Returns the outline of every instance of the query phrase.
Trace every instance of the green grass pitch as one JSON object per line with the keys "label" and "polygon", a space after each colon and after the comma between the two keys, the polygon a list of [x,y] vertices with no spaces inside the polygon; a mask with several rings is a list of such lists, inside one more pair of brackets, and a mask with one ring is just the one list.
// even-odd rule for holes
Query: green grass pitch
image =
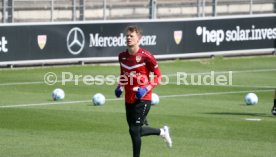
{"label": "green grass pitch", "polygon": [[[276,117],[271,114],[276,84],[276,56],[259,56],[255,57],[225,58],[219,57],[211,59],[160,61],[159,66],[163,74],[168,76],[169,82],[165,85],[159,85],[154,90],[160,97],[160,104],[153,106],[148,117],[150,125],[154,127],[170,126],[173,143],[173,149],[167,148],[163,140],[157,136],[143,137],[141,156],[150,157],[274,157],[276,141]],[[7,69],[0,69],[0,156],[7,157],[128,157],[132,156],[131,142],[125,117],[124,103],[123,99],[115,99],[114,92],[116,85],[97,85],[90,81],[88,85],[82,80],[83,76],[110,75],[118,76],[119,70],[118,65],[86,65],[82,66],[65,66]],[[229,77],[232,70],[232,78],[225,85],[197,83],[214,71],[214,77],[220,75]],[[105,94],[107,101],[103,106],[92,106],[91,97],[97,92]],[[244,102],[244,95],[249,92],[253,92],[258,95],[259,101],[257,105],[247,106]],[[54,102],[51,98],[51,92],[56,88],[61,88],[66,92],[65,100]],[[53,85],[44,84],[44,75],[49,72],[56,73],[58,82]],[[61,80],[63,72],[69,72],[81,78],[62,84]],[[177,72],[183,72],[187,74],[186,84],[178,84]],[[211,80],[206,78],[207,82]]]}

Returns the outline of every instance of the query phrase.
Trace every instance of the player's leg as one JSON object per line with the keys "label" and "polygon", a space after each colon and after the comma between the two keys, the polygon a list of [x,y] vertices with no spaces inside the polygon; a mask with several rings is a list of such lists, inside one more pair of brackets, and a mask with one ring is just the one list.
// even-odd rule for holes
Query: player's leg
{"label": "player's leg", "polygon": [[161,132],[159,128],[155,128],[144,126],[144,123],[148,121],[146,119],[151,107],[151,101],[147,100],[142,100],[144,101],[140,101],[137,105],[137,114],[139,115],[139,119],[140,118],[142,123],[141,136],[156,135],[160,135],[160,131]]}
{"label": "player's leg", "polygon": [[[170,135],[170,131],[168,126],[164,126],[163,128],[154,128],[150,127],[142,126],[141,132],[141,136],[156,135],[160,135],[165,141],[170,149],[172,146],[172,141]],[[144,122],[150,110],[151,106],[151,101],[142,101],[140,105],[144,108],[137,111],[143,111],[140,113],[142,113],[140,117],[141,117],[143,123]]]}
{"label": "player's leg", "polygon": [[145,118],[144,123],[143,127],[144,126],[149,126],[149,123],[147,118]]}
{"label": "player's leg", "polygon": [[272,109],[272,114],[276,116],[276,90],[275,90],[274,103]]}
{"label": "player's leg", "polygon": [[136,104],[126,104],[126,116],[129,128],[129,133],[131,137],[132,142],[133,156],[134,157],[138,157],[140,156],[141,144],[141,126],[138,122],[137,124],[138,120],[136,110]]}
{"label": "player's leg", "polygon": [[153,128],[147,127],[142,127],[143,124],[148,112],[149,112],[150,106],[150,101],[137,101],[136,103],[132,104],[126,104],[126,115],[129,128],[129,132],[131,137],[133,149],[133,157],[139,157],[140,155],[141,146],[142,140],[141,142],[141,137],[145,135],[160,135],[160,129]]}
{"label": "player's leg", "polygon": [[133,150],[133,157],[138,157],[140,156],[141,144],[142,143],[141,138],[141,126],[134,125],[130,125],[129,128],[129,132],[131,137]]}
{"label": "player's leg", "polygon": [[158,129],[160,128],[143,127],[142,126],[147,115],[150,109],[151,101],[137,101],[136,103],[132,104],[126,104],[126,115],[129,128],[129,132],[131,137],[133,149],[133,157],[139,157],[140,155],[141,145],[142,141],[141,140],[141,136],[154,135],[159,135],[163,137],[167,143],[170,148],[172,144],[170,136],[168,127],[165,126],[164,128]]}
{"label": "player's leg", "polygon": [[274,104],[272,110],[272,114],[275,115],[276,115],[276,99],[274,99]]}

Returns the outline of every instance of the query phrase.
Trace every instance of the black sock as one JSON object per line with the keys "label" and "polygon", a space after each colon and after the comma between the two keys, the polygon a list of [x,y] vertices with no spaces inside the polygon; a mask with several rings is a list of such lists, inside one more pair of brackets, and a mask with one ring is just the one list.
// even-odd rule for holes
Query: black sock
{"label": "black sock", "polygon": [[159,129],[155,128],[147,127],[143,126],[142,129],[141,136],[156,135],[160,135],[160,129],[158,128]]}

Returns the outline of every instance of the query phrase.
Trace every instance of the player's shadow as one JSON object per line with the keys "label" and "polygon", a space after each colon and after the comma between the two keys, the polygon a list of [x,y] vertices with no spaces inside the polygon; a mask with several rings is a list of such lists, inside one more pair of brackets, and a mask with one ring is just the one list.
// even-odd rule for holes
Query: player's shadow
{"label": "player's shadow", "polygon": [[249,116],[256,117],[254,116],[263,117],[271,117],[271,116],[264,113],[249,113],[235,112],[207,112],[209,113],[205,113],[203,114],[218,115],[223,115],[227,116],[231,115],[236,116]]}

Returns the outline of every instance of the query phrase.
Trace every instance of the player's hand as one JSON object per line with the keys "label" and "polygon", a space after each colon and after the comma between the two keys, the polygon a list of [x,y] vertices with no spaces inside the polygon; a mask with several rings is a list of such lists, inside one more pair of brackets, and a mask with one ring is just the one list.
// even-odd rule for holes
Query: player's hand
{"label": "player's hand", "polygon": [[115,90],[115,94],[118,99],[122,94],[123,91],[122,90],[120,85],[118,85]]}
{"label": "player's hand", "polygon": [[148,91],[149,90],[145,87],[139,87],[136,93],[137,100],[138,99],[140,99],[145,96]]}

